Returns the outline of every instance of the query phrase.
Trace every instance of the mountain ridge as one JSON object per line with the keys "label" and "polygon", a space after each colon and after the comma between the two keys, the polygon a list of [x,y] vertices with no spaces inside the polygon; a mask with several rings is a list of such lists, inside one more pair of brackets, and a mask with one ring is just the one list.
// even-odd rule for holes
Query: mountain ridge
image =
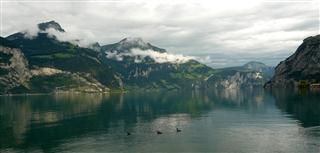
{"label": "mountain ridge", "polygon": [[147,60],[139,63],[125,59],[121,61],[114,60],[107,58],[105,53],[112,49],[118,51],[130,52],[134,48],[138,48],[145,52],[154,51],[160,54],[167,52],[166,50],[152,45],[148,42],[144,42],[141,38],[127,38],[123,39],[117,43],[109,45],[109,50],[101,50],[102,46],[97,43],[92,45],[98,49],[85,48],[80,47],[69,42],[61,42],[55,37],[48,36],[47,28],[56,28],[62,32],[65,31],[58,23],[52,21],[46,23],[35,37],[31,39],[24,36],[25,34],[21,32],[13,34],[5,38],[6,42],[13,44],[12,49],[18,48],[24,56],[28,63],[26,69],[31,75],[31,79],[26,79],[25,83],[18,85],[25,88],[18,90],[10,89],[2,92],[6,93],[33,92],[37,92],[41,91],[46,92],[74,91],[81,92],[101,92],[113,90],[142,89],[157,89],[161,88],[170,89],[180,89],[186,87],[190,88],[192,83],[200,80],[214,70],[196,61],[188,61],[184,63],[173,63],[169,62],[163,63],[158,63],[150,57],[146,56]]}
{"label": "mountain ridge", "polygon": [[152,45],[148,42],[145,42],[142,38],[138,37],[127,37],[123,39],[116,43],[105,45],[101,46],[101,51],[106,52],[110,52],[125,53],[130,51],[130,49],[135,48],[139,48],[142,50],[151,50],[156,51],[162,53],[166,52],[166,50],[162,48],[157,47]]}
{"label": "mountain ridge", "polygon": [[46,30],[51,28],[56,30],[60,32],[65,32],[65,31],[61,26],[60,24],[53,20],[52,21],[40,23],[37,25],[40,31],[44,31],[42,32],[46,31]]}
{"label": "mountain ridge", "polygon": [[[116,43],[105,45],[94,43],[86,47],[81,47],[70,42],[66,41],[60,41],[55,37],[49,36],[47,29],[53,28],[61,32],[66,32],[56,21],[42,22],[38,25],[42,25],[38,35],[31,39],[24,36],[26,34],[19,32],[11,35],[5,38],[1,38],[1,46],[7,47],[11,50],[18,49],[26,62],[25,71],[31,76],[22,83],[16,82],[18,88],[10,89],[1,93],[48,92],[103,92],[131,90],[160,89],[191,89],[208,88],[209,86],[216,87],[231,88],[253,86],[260,86],[268,76],[265,70],[271,68],[260,62],[251,62],[241,66],[222,69],[214,69],[191,58],[183,56],[176,56],[167,52],[165,49],[155,46],[143,40],[142,38],[132,37],[125,38]],[[111,58],[108,56],[111,52],[116,57],[121,55],[121,59]],[[0,75],[0,78],[9,78],[5,75]],[[8,65],[7,60],[1,64]],[[8,54],[2,57],[8,59]],[[14,76],[18,78],[19,74]],[[7,72],[7,70],[2,71]]]}

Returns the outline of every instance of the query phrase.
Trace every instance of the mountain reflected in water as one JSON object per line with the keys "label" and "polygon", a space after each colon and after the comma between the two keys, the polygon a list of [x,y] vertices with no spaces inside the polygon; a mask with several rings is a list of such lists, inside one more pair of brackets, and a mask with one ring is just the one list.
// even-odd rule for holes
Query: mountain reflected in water
{"label": "mountain reflected in water", "polygon": [[[183,91],[173,91],[135,92],[112,94],[63,94],[32,96],[0,97],[0,152],[31,152],[35,151],[46,152],[171,152],[211,152],[215,151],[240,152],[318,152],[320,147],[320,104],[318,100],[320,96],[319,92],[300,92],[278,91],[269,92],[259,88],[257,89],[237,90]],[[164,133],[159,137],[155,133],[158,129]],[[181,133],[177,134],[175,128],[183,129]],[[131,132],[130,136],[126,136],[126,132]]]}
{"label": "mountain reflected in water", "polygon": [[302,126],[304,127],[308,127],[319,126],[320,124],[320,91],[297,90],[296,90],[276,90],[271,93],[274,95],[275,101],[276,106],[281,110],[286,113],[290,114],[294,118],[300,121]]}

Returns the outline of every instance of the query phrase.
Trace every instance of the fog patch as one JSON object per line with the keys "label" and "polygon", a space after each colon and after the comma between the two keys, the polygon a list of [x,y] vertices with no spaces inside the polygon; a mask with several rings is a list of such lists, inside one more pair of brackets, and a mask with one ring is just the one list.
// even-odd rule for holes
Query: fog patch
{"label": "fog patch", "polygon": [[25,38],[29,39],[33,39],[38,36],[38,32],[40,31],[37,25],[31,25],[33,26],[28,26],[28,28],[27,29],[23,31],[24,35]]}
{"label": "fog patch", "polygon": [[60,32],[56,30],[53,28],[50,28],[46,29],[45,33],[48,33],[48,36],[56,39],[59,41],[64,42],[69,42],[75,45],[77,45],[81,47],[85,47],[87,48],[94,43],[94,42],[86,40],[87,39],[79,39],[79,37],[75,35],[73,35],[67,32]]}
{"label": "fog patch", "polygon": [[124,57],[130,57],[134,58],[135,63],[140,63],[147,57],[151,58],[152,59],[157,63],[184,63],[189,61],[190,60],[195,59],[194,57],[190,56],[186,56],[179,54],[174,54],[168,53],[166,52],[162,53],[152,50],[142,50],[138,48],[133,48],[128,52],[124,53],[112,52],[106,52],[106,57],[110,59],[114,59],[120,61],[122,61]]}

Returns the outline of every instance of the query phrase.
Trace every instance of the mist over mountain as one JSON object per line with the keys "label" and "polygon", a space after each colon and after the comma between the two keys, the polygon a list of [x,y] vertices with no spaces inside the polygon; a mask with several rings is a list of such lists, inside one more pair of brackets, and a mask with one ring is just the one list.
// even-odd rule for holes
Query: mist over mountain
{"label": "mist over mountain", "polygon": [[60,32],[65,32],[65,31],[60,25],[60,24],[53,20],[51,21],[38,24],[38,26],[39,30],[44,31],[45,31],[51,28]]}
{"label": "mist over mountain", "polygon": [[166,52],[166,50],[152,45],[149,43],[145,42],[142,38],[136,37],[129,37],[123,39],[117,43],[106,45],[102,46],[101,49],[102,51],[111,52],[123,53],[128,52],[131,50],[129,49],[138,48],[142,50],[151,50],[162,53]]}
{"label": "mist over mountain", "polygon": [[[274,78],[274,68],[261,62],[253,61],[247,63],[242,66],[214,69],[199,62],[193,57],[170,53],[165,49],[155,46],[141,38],[133,37],[124,38],[118,42],[112,44],[102,45],[96,42],[84,47],[75,43],[80,39],[62,40],[54,33],[68,33],[60,24],[54,21],[51,21],[38,24],[39,31],[33,38],[26,37],[27,33],[21,32],[15,33],[5,38],[1,38],[2,53],[1,58],[2,65],[7,65],[1,67],[1,76],[3,89],[2,93],[63,92],[77,91],[78,92],[108,92],[112,90],[156,89],[179,89],[190,88],[194,89],[207,88],[226,88],[261,87],[273,77],[274,80],[279,74],[279,67]],[[305,39],[305,45],[308,50],[318,50],[314,46],[317,42],[317,37]],[[306,56],[317,55],[315,51],[309,54],[300,53],[303,47],[299,47],[299,54]],[[10,78],[23,78],[10,81],[9,77]],[[311,77],[307,73],[304,77]],[[298,57],[296,55],[289,58]],[[318,56],[312,56],[313,59]],[[15,61],[11,63],[7,61]]]}
{"label": "mist over mountain", "polygon": [[[19,32],[6,37],[1,45],[9,49],[17,49],[25,61],[25,69],[30,76],[22,82],[17,82],[15,87],[7,87],[3,93],[46,92],[63,92],[68,91],[91,92],[105,92],[110,90],[123,90],[135,88],[156,88],[154,89],[162,88],[171,89],[190,88],[193,83],[203,79],[211,73],[213,69],[198,62],[192,59],[178,60],[185,57],[167,53],[165,49],[154,46],[149,43],[145,42],[140,38],[126,38],[114,44],[100,46],[99,42],[87,47],[82,47],[74,43],[74,40],[68,41],[59,39],[57,35],[52,35],[52,29],[58,33],[67,33],[57,22],[51,21],[38,24],[39,32],[32,38],[26,37],[27,33]],[[110,58],[109,53],[114,53],[119,56],[122,55],[122,60]],[[15,76],[19,77],[19,73]]]}
{"label": "mist over mountain", "polygon": [[166,62],[175,63],[183,63],[187,62],[192,59],[194,58],[192,57],[175,54],[171,54],[169,53],[164,49],[154,46],[147,42],[146,42],[141,38],[134,38],[130,37],[132,38],[126,38],[117,43],[112,44],[110,45],[106,45],[101,47],[101,51],[105,53],[106,57],[110,59],[121,61],[124,59],[128,60],[133,61],[136,63],[152,61],[158,63],[168,63]]}
{"label": "mist over mountain", "polygon": [[129,88],[137,88],[142,86],[146,88],[165,88],[170,89],[191,88],[193,83],[198,83],[211,73],[213,72],[213,69],[189,57],[181,55],[171,54],[164,49],[155,46],[145,41],[141,38],[129,38],[125,38],[117,43],[101,46],[101,61],[117,70],[121,75],[125,83],[128,84]]}

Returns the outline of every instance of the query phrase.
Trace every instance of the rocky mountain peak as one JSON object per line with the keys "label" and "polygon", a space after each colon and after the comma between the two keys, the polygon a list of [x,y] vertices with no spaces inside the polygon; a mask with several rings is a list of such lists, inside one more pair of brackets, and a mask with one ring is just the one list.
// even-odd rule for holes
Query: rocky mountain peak
{"label": "rocky mountain peak", "polygon": [[151,47],[151,45],[143,40],[142,38],[138,37],[129,37],[122,39],[119,43],[120,47],[125,48],[139,48],[144,50],[152,48]]}
{"label": "rocky mountain peak", "polygon": [[247,63],[242,66],[248,69],[257,69],[269,67],[267,65],[261,62],[253,61],[251,61]]}
{"label": "rocky mountain peak", "polygon": [[111,52],[115,52],[119,53],[124,52],[130,52],[131,49],[137,48],[143,50],[151,50],[163,53],[164,52],[166,52],[166,50],[152,45],[149,43],[144,41],[142,38],[138,37],[128,37],[123,39],[117,43],[109,45],[102,46],[102,51]]}
{"label": "rocky mountain peak", "polygon": [[145,42],[144,41],[142,38],[138,37],[128,37],[123,39],[119,42],[122,44],[138,44],[144,46],[145,46],[149,43]]}
{"label": "rocky mountain peak", "polygon": [[60,25],[60,24],[53,20],[52,21],[41,23],[38,24],[38,28],[42,31],[46,31],[47,29],[52,28],[60,32],[65,32],[65,31]]}

